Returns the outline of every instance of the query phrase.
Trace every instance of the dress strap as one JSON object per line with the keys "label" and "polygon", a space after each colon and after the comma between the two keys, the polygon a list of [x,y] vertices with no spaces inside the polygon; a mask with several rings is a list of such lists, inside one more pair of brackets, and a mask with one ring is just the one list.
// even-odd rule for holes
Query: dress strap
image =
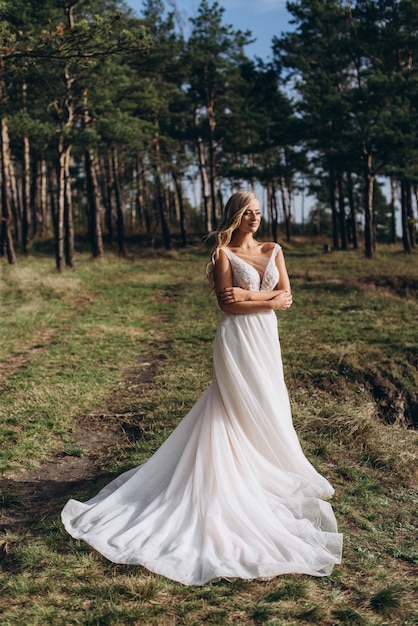
{"label": "dress strap", "polygon": [[226,255],[230,260],[233,254],[231,250],[228,247],[225,246],[220,248]]}

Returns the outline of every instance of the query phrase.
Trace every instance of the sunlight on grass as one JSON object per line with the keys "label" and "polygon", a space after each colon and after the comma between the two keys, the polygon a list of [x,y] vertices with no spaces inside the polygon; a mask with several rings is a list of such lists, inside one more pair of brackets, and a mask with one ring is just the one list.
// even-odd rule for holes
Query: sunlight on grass
{"label": "sunlight on grass", "polygon": [[[0,544],[4,570],[0,575],[0,609],[4,626],[82,625],[199,626],[206,624],[253,626],[303,626],[314,623],[323,626],[410,626],[416,622],[413,600],[417,587],[413,569],[417,564],[414,477],[416,471],[417,435],[412,427],[418,382],[417,363],[418,327],[418,298],[408,285],[418,274],[418,259],[384,246],[371,263],[355,252],[322,254],[319,249],[303,247],[296,242],[285,249],[295,302],[291,310],[278,316],[285,371],[297,430],[307,456],[337,489],[332,503],[345,541],[343,563],[328,577],[283,576],[270,581],[217,581],[202,588],[185,587],[137,567],[111,564],[86,545],[67,536],[58,517],[66,496],[52,503],[51,512],[30,520],[20,530],[5,522]],[[55,276],[47,258],[23,258],[17,268],[4,268],[1,285],[7,306],[0,334],[2,359],[0,436],[3,444],[0,466],[4,476],[18,481],[24,469],[55,458],[82,460],[89,456],[75,435],[82,416],[88,426],[93,415],[98,424],[121,423],[137,435],[130,440],[118,441],[97,460],[97,481],[79,488],[80,498],[94,494],[107,477],[134,466],[148,456],[165,440],[212,379],[212,341],[221,314],[203,277],[205,255],[199,250],[191,250],[123,258],[110,255],[100,264],[81,254],[74,271]],[[6,518],[24,507],[17,482],[0,490],[0,504]]]}

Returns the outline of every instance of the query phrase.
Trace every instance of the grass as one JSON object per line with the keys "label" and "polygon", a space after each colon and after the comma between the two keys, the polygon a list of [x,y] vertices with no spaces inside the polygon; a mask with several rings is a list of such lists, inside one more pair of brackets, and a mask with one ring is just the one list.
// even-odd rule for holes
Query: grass
{"label": "grass", "polygon": [[324,254],[314,246],[294,244],[285,250],[295,301],[291,311],[278,315],[286,377],[292,401],[295,424],[307,456],[337,489],[333,505],[345,541],[343,563],[328,578],[316,579],[303,576],[282,576],[268,582],[220,581],[202,588],[185,587],[136,567],[114,565],[64,532],[58,515],[68,496],[53,500],[48,510],[24,522],[7,523],[8,516],[25,509],[25,498],[19,490],[30,474],[54,462],[88,463],[90,453],[77,434],[82,424],[97,428],[122,424],[121,437],[94,459],[95,479],[74,488],[81,499],[91,496],[108,478],[143,460],[159,446],[210,382],[212,341],[220,315],[203,278],[205,254],[197,249],[154,255],[145,250],[123,260],[110,255],[100,264],[81,253],[75,270],[56,276],[50,258],[38,256],[20,260],[17,267],[2,266],[1,290],[4,313],[0,330],[1,379],[0,438],[2,442],[0,502],[6,520],[0,542],[3,570],[0,576],[0,623],[5,626],[199,625],[204,624],[290,626],[310,624],[380,626],[417,624],[414,608],[416,553],[416,432],[411,425],[417,419],[418,303],[416,284],[418,257],[405,255],[395,248],[381,248],[373,262],[354,252]]}

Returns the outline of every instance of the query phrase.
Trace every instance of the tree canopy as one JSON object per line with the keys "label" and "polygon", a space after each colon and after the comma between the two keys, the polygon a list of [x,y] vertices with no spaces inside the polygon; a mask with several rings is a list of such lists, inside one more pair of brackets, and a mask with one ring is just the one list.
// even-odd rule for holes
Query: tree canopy
{"label": "tree canopy", "polygon": [[103,256],[106,243],[125,255],[127,234],[140,233],[148,244],[171,247],[176,240],[185,246],[192,232],[209,233],[218,223],[225,195],[246,186],[260,193],[269,237],[290,239],[295,231],[294,198],[300,189],[312,195],[311,232],[330,232],[333,248],[357,247],[363,238],[365,254],[372,258],[379,240],[396,241],[396,222],[401,224],[404,251],[412,252],[416,244],[417,204],[418,6],[413,0],[343,1],[301,0],[288,3],[293,29],[272,40],[272,62],[249,58],[245,50],[253,35],[225,22],[222,4],[202,0],[191,20],[188,38],[179,30],[172,5],[161,0],[146,0],[139,16],[120,0],[103,0],[30,2],[2,0],[0,7],[1,232],[0,252],[11,263],[16,262],[16,250],[28,252],[34,240],[53,234],[57,269],[73,265],[77,240],[89,241],[93,256]]}

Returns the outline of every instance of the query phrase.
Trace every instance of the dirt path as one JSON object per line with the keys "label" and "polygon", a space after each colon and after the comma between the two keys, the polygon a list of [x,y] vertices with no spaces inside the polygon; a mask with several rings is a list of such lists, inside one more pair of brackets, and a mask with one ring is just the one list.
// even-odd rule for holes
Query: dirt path
{"label": "dirt path", "polygon": [[79,456],[67,456],[60,454],[52,456],[38,466],[16,476],[0,481],[0,493],[4,502],[0,502],[0,530],[23,530],[52,512],[60,508],[59,501],[83,489],[88,482],[112,476],[103,471],[107,459],[121,450],[129,446],[141,436],[141,430],[135,415],[131,413],[117,413],[118,404],[125,405],[129,395],[136,396],[148,387],[154,378],[159,358],[153,357],[146,359],[142,356],[135,369],[127,372],[124,379],[107,399],[105,412],[78,416],[75,420],[77,429],[72,433],[75,448],[79,448],[83,453]]}

